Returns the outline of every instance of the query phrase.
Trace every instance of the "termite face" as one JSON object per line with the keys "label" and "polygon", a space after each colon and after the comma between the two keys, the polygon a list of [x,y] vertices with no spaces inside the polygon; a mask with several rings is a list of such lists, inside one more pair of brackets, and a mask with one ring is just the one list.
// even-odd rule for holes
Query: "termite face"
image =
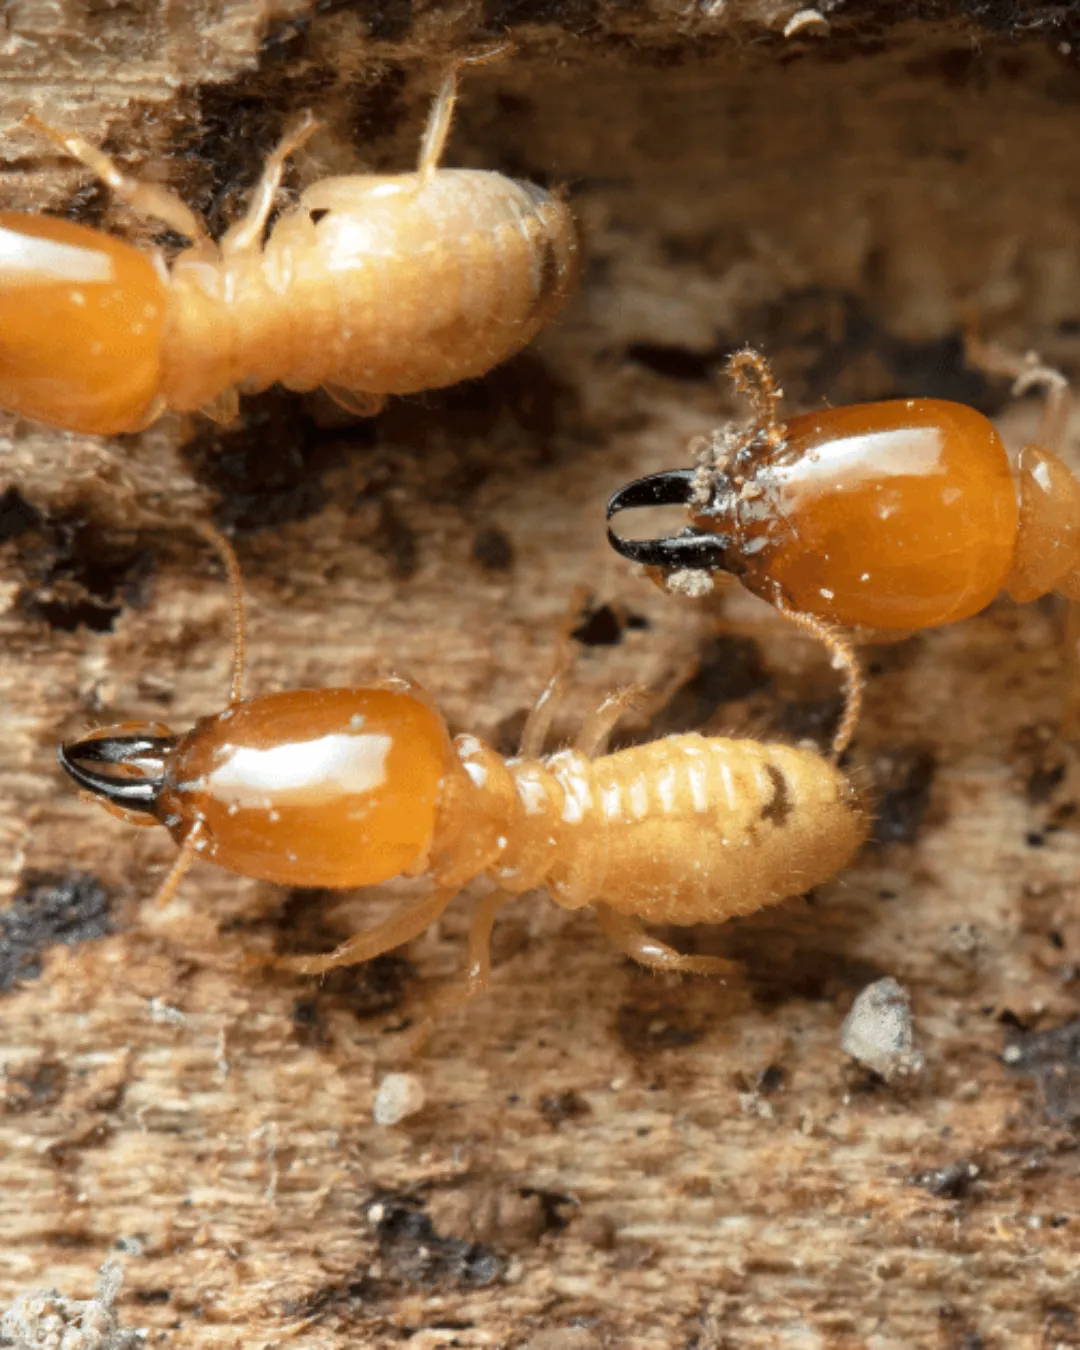
{"label": "termite face", "polygon": [[[439,791],[453,751],[442,718],[424,702],[402,689],[291,690],[242,702],[197,723],[186,735],[123,755],[123,740],[98,733],[62,747],[61,763],[75,779],[108,802],[151,813],[181,843],[197,823],[200,827],[199,855],[235,872],[284,884],[344,888],[374,884],[424,869],[435,828]],[[95,763],[127,764],[124,777],[87,768]],[[130,779],[131,766],[137,762],[145,770],[141,782]],[[159,773],[147,773],[156,754]]]}
{"label": "termite face", "polygon": [[841,407],[786,420],[784,458],[753,477],[751,493],[719,485],[714,501],[690,516],[694,528],[729,528],[736,541],[731,564],[749,589],[770,599],[777,586],[792,607],[835,623],[901,631],[943,624],[977,613],[1001,590],[1011,566],[1018,519],[1016,492],[1005,447],[988,419],[964,405],[938,400],[905,400]]}
{"label": "termite face", "polygon": [[730,467],[713,475],[703,502],[697,499],[698,474],[689,470],[656,475],[629,485],[613,496],[608,516],[628,506],[680,502],[688,505],[693,534],[647,543],[610,537],[623,555],[644,561],[671,565],[718,567],[736,574],[753,593],[831,623],[903,632],[946,623],[977,613],[1001,590],[1012,569],[1018,526],[1017,492],[1006,451],[991,422],[971,408],[942,400],[902,400],[843,407],[786,419],[774,453],[756,454],[753,446],[734,454]]}
{"label": "termite face", "polygon": [[166,308],[166,286],[151,260],[131,246],[102,232],[52,217],[0,212],[0,405],[40,421],[91,434],[109,434],[132,429],[153,419],[160,383],[160,351]]}

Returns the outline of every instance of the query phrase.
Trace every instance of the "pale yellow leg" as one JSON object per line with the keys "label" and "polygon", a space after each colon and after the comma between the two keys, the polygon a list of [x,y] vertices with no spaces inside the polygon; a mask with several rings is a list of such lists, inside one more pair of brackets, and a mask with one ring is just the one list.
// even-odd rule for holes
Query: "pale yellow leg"
{"label": "pale yellow leg", "polygon": [[408,1053],[417,1053],[430,1037],[437,1019],[447,1013],[457,1011],[466,1006],[486,989],[490,974],[491,955],[490,950],[494,921],[499,908],[516,897],[502,890],[495,890],[481,897],[474,911],[468,939],[465,980],[440,991],[428,1000],[423,1016],[408,1037],[406,1048]]}
{"label": "pale yellow leg", "polygon": [[309,110],[304,110],[295,126],[288,130],[266,161],[261,178],[255,189],[244,217],[229,229],[222,238],[219,246],[223,256],[233,256],[260,248],[267,221],[273,208],[280,185],[286,160],[312,136],[321,125]]}
{"label": "pale yellow leg", "polygon": [[199,405],[199,412],[217,425],[225,427],[230,426],[236,421],[239,414],[239,394],[236,386],[230,386]]}
{"label": "pale yellow leg", "polygon": [[264,963],[280,969],[303,975],[321,975],[339,967],[360,964],[413,940],[438,919],[458,892],[452,889],[437,891],[384,922],[355,936],[328,953],[319,955],[293,955],[275,957]]}
{"label": "pale yellow leg", "polygon": [[1045,394],[1037,444],[1055,454],[1059,453],[1065,441],[1073,397],[1068,380],[1060,371],[1042,363],[1036,352],[1018,353],[995,343],[987,343],[977,336],[973,320],[965,333],[965,354],[968,364],[986,374],[1002,376],[1013,381],[1013,395],[1019,397],[1034,388],[1041,388]]}
{"label": "pale yellow leg", "polygon": [[647,933],[640,921],[620,913],[603,904],[596,904],[594,908],[599,925],[611,942],[624,954],[643,966],[663,972],[697,974],[722,977],[737,972],[736,964],[723,958],[711,956],[694,956],[682,954]]}
{"label": "pale yellow leg", "polygon": [[607,752],[610,736],[621,719],[628,711],[645,709],[652,703],[653,695],[643,686],[630,686],[610,693],[584,721],[575,742],[575,749],[592,759]]}
{"label": "pale yellow leg", "polygon": [[496,889],[481,897],[474,911],[468,939],[465,977],[462,982],[444,991],[433,1000],[433,1011],[443,1012],[459,1008],[467,1004],[486,989],[490,975],[491,954],[490,950],[494,921],[499,910],[515,897],[507,892]]}
{"label": "pale yellow leg", "polygon": [[197,243],[212,247],[204,225],[197,215],[177,194],[166,188],[139,180],[124,174],[110,158],[77,134],[49,125],[32,113],[26,113],[21,123],[41,134],[92,171],[126,204],[138,213],[161,221],[173,230]]}
{"label": "pale yellow leg", "polygon": [[[608,695],[584,721],[575,740],[575,748],[592,759],[605,753],[612,732],[623,716],[631,710],[649,714],[664,707],[689,677],[687,664],[683,663],[661,690],[655,691],[639,685],[627,686]],[[575,589],[558,642],[553,674],[528,716],[522,734],[519,751],[521,757],[534,758],[541,754],[555,713],[565,691],[573,655],[571,632],[579,615],[587,593],[582,586]],[[698,661],[695,655],[690,674]]]}
{"label": "pale yellow leg", "polygon": [[[556,709],[565,691],[568,675],[569,655],[562,661],[557,661],[556,668],[528,715],[522,731],[519,747],[519,755],[524,758],[536,758],[542,753]],[[560,658],[564,655],[560,649]]]}
{"label": "pale yellow leg", "polygon": [[322,389],[331,400],[349,414],[362,418],[368,418],[376,416],[386,404],[387,400],[386,396],[362,391],[351,390],[339,385],[329,383],[323,384]]}
{"label": "pale yellow leg", "polygon": [[784,618],[803,629],[821,643],[829,651],[834,668],[841,670],[845,693],[844,711],[832,742],[831,755],[833,759],[838,759],[850,743],[858,726],[863,700],[864,682],[858,657],[852,644],[836,629],[812,615],[791,609],[779,598],[773,601],[776,609]]}
{"label": "pale yellow leg", "polygon": [[700,653],[696,650],[675,667],[663,685],[654,690],[642,685],[627,686],[608,695],[584,721],[575,742],[575,749],[593,759],[607,753],[610,737],[620,720],[629,712],[634,712],[647,719],[651,719],[667,707],[679,691],[693,678],[700,666]]}
{"label": "pale yellow leg", "polygon": [[506,43],[490,51],[458,59],[452,66],[445,77],[433,104],[421,143],[417,172],[425,184],[436,171],[441,160],[452,123],[458,92],[458,75],[461,68],[467,65],[482,65],[505,58],[513,51],[513,44]]}
{"label": "pale yellow leg", "polygon": [[557,641],[553,672],[547,684],[529,713],[522,731],[519,749],[520,757],[535,758],[541,754],[556,710],[565,692],[573,656],[571,632],[583,606],[587,592],[584,587],[579,586],[574,589]]}

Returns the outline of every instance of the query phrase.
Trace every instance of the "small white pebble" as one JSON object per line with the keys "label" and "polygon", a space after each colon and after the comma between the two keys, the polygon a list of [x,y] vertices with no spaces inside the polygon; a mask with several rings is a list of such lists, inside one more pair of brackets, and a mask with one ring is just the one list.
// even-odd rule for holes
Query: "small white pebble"
{"label": "small white pebble", "polygon": [[923,1054],[915,1047],[913,1020],[907,991],[894,979],[887,977],[864,988],[856,998],[841,1028],[841,1046],[845,1053],[889,1082],[916,1078],[923,1070],[925,1063]]}
{"label": "small white pebble", "polygon": [[425,1104],[426,1094],[423,1084],[415,1075],[404,1073],[392,1073],[384,1077],[377,1090],[372,1113],[374,1122],[381,1126],[392,1126],[420,1111]]}

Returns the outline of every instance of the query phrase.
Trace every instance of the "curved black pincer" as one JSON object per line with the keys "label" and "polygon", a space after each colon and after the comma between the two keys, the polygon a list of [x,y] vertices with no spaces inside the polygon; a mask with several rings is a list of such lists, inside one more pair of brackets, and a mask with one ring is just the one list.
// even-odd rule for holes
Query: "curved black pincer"
{"label": "curved black pincer", "polygon": [[[666,569],[690,569],[721,570],[725,568],[725,556],[733,541],[729,535],[705,534],[688,529],[678,534],[652,539],[625,539],[616,534],[609,525],[607,532],[609,543],[622,556],[632,561]],[[695,497],[697,473],[693,468],[664,471],[635,480],[616,491],[609,500],[606,513],[607,521],[623,510],[673,505],[690,505]]]}
{"label": "curved black pincer", "polygon": [[[123,736],[84,737],[58,746],[59,764],[79,786],[124,809],[154,813],[157,800],[165,784],[165,760],[176,743],[175,737]],[[123,766],[119,773],[88,766]],[[122,770],[138,770],[137,777]]]}

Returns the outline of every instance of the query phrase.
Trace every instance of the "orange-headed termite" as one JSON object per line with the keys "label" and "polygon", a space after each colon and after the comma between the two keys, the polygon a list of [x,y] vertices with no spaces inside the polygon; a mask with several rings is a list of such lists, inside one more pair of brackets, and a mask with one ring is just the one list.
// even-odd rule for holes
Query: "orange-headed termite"
{"label": "orange-headed termite", "polygon": [[1056,453],[1063,438],[1070,393],[1062,375],[1049,368],[971,339],[968,354],[982,368],[1015,377],[1017,392],[1041,383],[1048,393],[1039,442],[1023,447],[1015,469],[992,422],[969,406],[937,399],[906,399],[824,409],[781,420],[777,411],[782,394],[766,360],[751,348],[734,353],[727,366],[737,388],[751,397],[756,415],[748,427],[724,429],[701,441],[699,466],[656,473],[623,486],[609,500],[607,518],[628,509],[674,504],[688,507],[688,529],[661,539],[629,539],[608,531],[612,546],[625,557],[649,566],[664,580],[726,570],[783,614],[827,641],[855,691],[861,686],[854,652],[834,626],[867,629],[896,636],[962,619],[984,608],[1002,589],[1021,602],[1055,591],[1080,600],[1080,484]]}
{"label": "orange-headed termite", "polygon": [[78,784],[132,823],[166,826],[181,850],[159,894],[169,899],[197,857],[246,875],[293,886],[341,888],[375,885],[401,875],[429,877],[431,891],[389,920],[324,955],[277,957],[275,965],[313,975],[372,958],[421,934],[469,882],[484,877],[491,886],[478,902],[469,942],[467,995],[476,993],[487,983],[490,935],[496,911],[509,899],[541,886],[566,909],[592,906],[603,930],[626,955],[660,970],[716,974],[731,968],[721,957],[683,955],[647,932],[644,923],[682,925],[723,922],[826,882],[848,863],[867,834],[868,817],[858,793],[836,762],[808,748],[684,733],[606,754],[614,725],[643,692],[635,688],[610,694],[584,723],[573,749],[542,754],[567,665],[563,659],[525,724],[520,755],[507,760],[472,734],[450,737],[444,720],[417,686],[396,677],[364,687],[285,691],[244,700],[241,689],[244,643],[239,569],[230,546],[215,531],[203,530],[226,561],[233,587],[237,632],[230,703],[179,737],[164,726],[127,724],[98,730],[61,746],[59,763]]}

